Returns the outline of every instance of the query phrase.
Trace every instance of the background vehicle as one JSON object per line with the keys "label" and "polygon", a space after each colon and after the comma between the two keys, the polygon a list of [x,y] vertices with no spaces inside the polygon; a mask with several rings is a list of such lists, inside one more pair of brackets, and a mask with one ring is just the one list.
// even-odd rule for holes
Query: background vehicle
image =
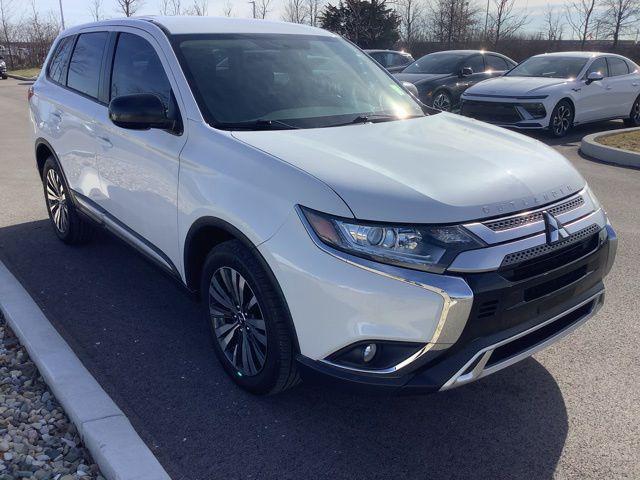
{"label": "background vehicle", "polygon": [[604,120],[621,118],[630,126],[640,126],[640,75],[637,64],[620,55],[586,52],[563,52],[534,56],[523,62],[504,76],[484,82],[467,90],[463,96],[462,114],[498,125],[521,129],[548,129],[551,135],[558,137],[565,136],[573,125]]}
{"label": "background vehicle", "polygon": [[394,73],[402,71],[405,67],[415,61],[411,54],[401,51],[367,49],[369,50],[363,50],[368,54],[389,71],[389,72]]}
{"label": "background vehicle", "polygon": [[433,53],[420,58],[406,68],[401,73],[394,75],[400,80],[414,83],[418,90],[418,97],[425,104],[444,111],[450,111],[458,108],[460,96],[466,89],[477,83],[490,78],[502,75],[517,64],[514,61],[503,55],[492,52],[469,50],[453,50]]}
{"label": "background vehicle", "polygon": [[3,79],[7,79],[7,70],[6,63],[3,56],[0,56],[0,77]]}
{"label": "background vehicle", "polygon": [[73,245],[89,241],[94,222],[117,235],[202,298],[202,319],[210,328],[214,353],[233,382],[254,393],[275,393],[295,385],[303,375],[374,388],[436,391],[461,385],[511,365],[580,326],[601,307],[604,297],[603,280],[615,257],[616,237],[604,212],[579,173],[559,153],[537,141],[456,115],[425,109],[367,55],[338,36],[305,25],[208,17],[152,17],[106,21],[64,30],[29,95],[37,165],[52,226],[60,240]]}

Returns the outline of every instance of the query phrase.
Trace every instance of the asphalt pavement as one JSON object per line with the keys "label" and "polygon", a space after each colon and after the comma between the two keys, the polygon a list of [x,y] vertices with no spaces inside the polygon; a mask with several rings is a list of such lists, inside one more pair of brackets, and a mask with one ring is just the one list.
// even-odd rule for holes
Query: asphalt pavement
{"label": "asphalt pavement", "polygon": [[218,365],[211,349],[207,328],[197,313],[197,304],[170,279],[123,244],[103,232],[87,247],[67,247],[57,240],[46,217],[41,185],[36,171],[26,99],[28,84],[14,80],[0,81],[0,259],[16,275],[89,370],[118,404],[173,479],[407,479],[458,478],[463,479],[640,478],[640,181],[640,170],[617,167],[581,158],[576,150],[583,134],[622,126],[620,121],[579,128],[565,140],[552,142],[583,174],[609,212],[620,239],[618,260],[607,282],[607,302],[598,315],[564,341],[508,369],[470,385],[438,395],[393,397],[360,395],[304,384],[280,396],[254,397],[236,388]]}

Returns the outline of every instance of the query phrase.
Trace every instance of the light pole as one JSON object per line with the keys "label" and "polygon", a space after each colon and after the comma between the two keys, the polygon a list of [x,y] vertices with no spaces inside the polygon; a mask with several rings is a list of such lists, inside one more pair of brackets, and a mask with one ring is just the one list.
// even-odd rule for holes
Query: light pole
{"label": "light pole", "polygon": [[255,0],[252,0],[247,3],[253,4],[252,5],[253,17],[255,20],[256,16],[256,4]]}
{"label": "light pole", "polygon": [[60,10],[61,22],[62,30],[65,30],[65,26],[64,17],[63,11],[62,0],[59,0],[59,6]]}

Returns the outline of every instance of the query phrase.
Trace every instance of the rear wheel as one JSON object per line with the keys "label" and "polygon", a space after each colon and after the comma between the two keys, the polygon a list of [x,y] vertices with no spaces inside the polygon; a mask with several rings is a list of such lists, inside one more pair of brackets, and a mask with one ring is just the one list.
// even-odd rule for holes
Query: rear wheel
{"label": "rear wheel", "polygon": [[625,125],[629,127],[636,127],[640,126],[640,97],[638,97],[633,104],[631,110],[630,114],[628,118],[624,120]]}
{"label": "rear wheel", "polygon": [[43,170],[43,182],[44,192],[48,214],[57,236],[64,242],[68,244],[83,244],[90,240],[93,232],[92,227],[88,222],[79,215],[70,197],[70,192],[56,161],[50,156],[46,161]]}
{"label": "rear wheel", "polygon": [[571,104],[567,100],[562,100],[555,107],[550,118],[549,131],[553,137],[560,138],[565,136],[573,125],[574,112]]}
{"label": "rear wheel", "polygon": [[241,387],[255,394],[274,394],[294,386],[299,380],[295,362],[295,350],[293,336],[290,328],[289,312],[273,280],[252,251],[235,239],[214,247],[205,261],[201,282],[204,316],[210,328],[215,353],[228,375]]}

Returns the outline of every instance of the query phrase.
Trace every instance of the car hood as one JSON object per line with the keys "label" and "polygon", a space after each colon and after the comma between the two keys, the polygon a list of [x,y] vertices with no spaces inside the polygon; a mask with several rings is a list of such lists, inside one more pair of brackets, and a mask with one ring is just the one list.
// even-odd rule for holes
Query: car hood
{"label": "car hood", "polygon": [[460,222],[501,215],[554,201],[582,189],[586,182],[565,158],[549,147],[530,138],[471,119],[446,113],[401,121],[326,128],[268,131],[244,131],[232,132],[236,138],[311,174],[331,187],[348,205],[357,219],[414,223],[441,223]]}
{"label": "car hood", "polygon": [[515,77],[504,76],[486,80],[475,85],[466,90],[465,96],[477,94],[485,95],[508,96],[517,96],[534,94],[550,87],[567,84],[570,80],[553,78],[531,77]]}
{"label": "car hood", "polygon": [[450,76],[450,74],[430,74],[408,73],[399,73],[394,75],[394,77],[401,81],[409,82],[414,84],[423,83],[439,80]]}

